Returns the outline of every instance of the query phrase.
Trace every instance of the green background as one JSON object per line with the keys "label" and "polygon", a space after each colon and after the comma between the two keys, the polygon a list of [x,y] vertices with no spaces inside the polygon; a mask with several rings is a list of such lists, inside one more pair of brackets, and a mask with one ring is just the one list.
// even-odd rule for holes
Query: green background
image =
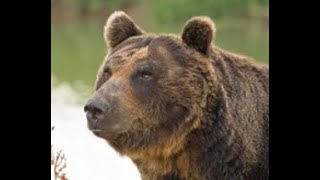
{"label": "green background", "polygon": [[268,64],[269,60],[269,8],[268,1],[264,0],[160,0],[156,1],[140,0],[93,0],[89,1],[85,0],[51,0],[51,56],[52,76],[60,82],[66,82],[72,84],[80,82],[91,87],[93,86],[97,71],[107,51],[103,36],[103,28],[106,20],[109,14],[116,10],[122,10],[131,16],[138,25],[148,32],[157,33],[171,33],[180,34],[183,26],[186,21],[193,16],[204,15],[210,16],[216,24],[217,30],[215,44],[220,47],[233,52],[249,56],[262,63]]}

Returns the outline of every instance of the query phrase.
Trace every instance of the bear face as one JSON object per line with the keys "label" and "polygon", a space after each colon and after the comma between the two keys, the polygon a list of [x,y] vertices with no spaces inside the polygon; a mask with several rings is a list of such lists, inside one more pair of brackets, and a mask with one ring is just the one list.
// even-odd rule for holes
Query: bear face
{"label": "bear face", "polygon": [[215,32],[213,22],[207,17],[197,17],[190,20],[186,23],[181,37],[163,34],[159,35],[148,34],[142,30],[124,12],[115,12],[107,20],[104,35],[109,51],[98,72],[96,83],[96,91],[85,107],[87,114],[89,129],[97,136],[107,140],[118,152],[128,155],[133,152],[149,149],[155,153],[154,145],[158,148],[161,155],[174,151],[178,151],[183,143],[183,137],[190,131],[198,126],[204,114],[204,110],[208,96],[214,94],[214,69],[208,58],[210,52],[212,39]]}

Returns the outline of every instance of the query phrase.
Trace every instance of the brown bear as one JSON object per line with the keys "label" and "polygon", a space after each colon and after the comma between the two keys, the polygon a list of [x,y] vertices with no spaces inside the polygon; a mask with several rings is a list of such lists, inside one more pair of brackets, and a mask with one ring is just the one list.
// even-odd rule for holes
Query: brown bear
{"label": "brown bear", "polygon": [[97,136],[106,140],[120,154],[130,157],[137,166],[143,180],[214,180],[262,180],[269,179],[269,74],[268,66],[256,64],[250,58],[232,53],[219,48],[212,43],[215,36],[215,26],[210,18],[203,16],[194,17],[185,23],[181,37],[175,35],[163,34],[157,35],[147,33],[134,23],[132,19],[123,12],[119,11],[113,13],[107,20],[104,31],[104,37],[108,47],[108,52],[98,72],[95,91],[92,97],[84,107],[88,122],[88,128]]}

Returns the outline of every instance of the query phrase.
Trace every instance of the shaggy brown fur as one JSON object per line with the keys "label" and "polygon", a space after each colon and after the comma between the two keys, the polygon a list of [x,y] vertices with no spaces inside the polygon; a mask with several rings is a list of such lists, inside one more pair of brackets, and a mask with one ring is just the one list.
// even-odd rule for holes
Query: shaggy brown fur
{"label": "shaggy brown fur", "polygon": [[211,43],[214,36],[214,23],[207,17],[195,17],[188,21],[183,30],[181,38],[174,35],[154,35],[144,33],[124,12],[116,12],[109,17],[105,30],[105,37],[110,50],[98,73],[95,93],[92,97],[111,106],[103,119],[93,126],[89,122],[89,127],[97,136],[107,140],[120,154],[128,156],[134,161],[140,171],[143,180],[173,179],[178,180],[210,180],[214,179],[221,180],[261,180],[268,179],[269,171],[269,148],[268,144],[269,130],[269,68],[256,64],[248,58],[224,51]]}

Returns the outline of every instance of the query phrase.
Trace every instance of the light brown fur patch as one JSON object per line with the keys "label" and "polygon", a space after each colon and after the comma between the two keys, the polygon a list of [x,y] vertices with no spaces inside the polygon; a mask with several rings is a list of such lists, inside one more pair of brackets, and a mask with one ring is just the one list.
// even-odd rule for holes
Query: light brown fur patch
{"label": "light brown fur patch", "polygon": [[[185,127],[181,128],[179,131],[167,138],[163,142],[159,142],[159,144],[147,147],[147,148],[136,151],[124,151],[120,153],[126,155],[133,159],[143,160],[142,161],[141,167],[147,171],[154,172],[161,174],[165,174],[172,171],[174,168],[178,167],[183,174],[187,174],[188,167],[189,162],[188,155],[184,154],[179,155],[180,151],[181,153],[185,147],[186,143],[186,138],[189,133],[200,126],[200,119],[196,118],[197,119],[189,119],[188,123],[186,123]],[[178,155],[178,159],[173,159],[171,158],[176,155]]]}
{"label": "light brown fur patch", "polygon": [[143,47],[145,48],[142,48],[138,50],[133,54],[126,57],[127,60],[133,62],[131,63],[136,63],[131,61],[142,59],[145,58],[147,58],[149,54],[148,51],[148,47]]}

